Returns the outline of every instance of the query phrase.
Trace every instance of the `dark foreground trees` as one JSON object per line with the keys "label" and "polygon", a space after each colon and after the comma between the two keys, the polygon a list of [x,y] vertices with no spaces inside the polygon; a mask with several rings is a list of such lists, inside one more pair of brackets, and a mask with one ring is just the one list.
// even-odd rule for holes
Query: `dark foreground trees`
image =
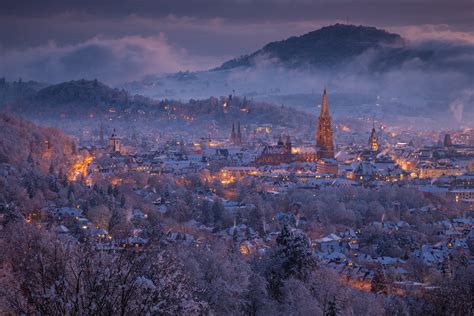
{"label": "dark foreground trees", "polygon": [[377,294],[353,289],[346,283],[343,275],[313,261],[311,250],[304,234],[283,228],[273,249],[252,259],[241,255],[232,241],[215,240],[204,247],[183,244],[163,245],[159,241],[142,250],[104,250],[93,244],[80,243],[70,236],[52,233],[45,229],[31,224],[10,224],[0,232],[0,315],[236,315],[472,315],[473,308],[472,301],[474,285],[472,270],[460,264],[453,272],[451,278],[434,283],[431,288],[402,296],[394,295],[386,290],[382,276],[374,281],[374,290]]}
{"label": "dark foreground trees", "polygon": [[129,251],[112,252],[95,249],[92,245],[80,245],[74,240],[66,237],[62,239],[41,229],[19,224],[9,228],[1,246],[4,250],[1,260],[2,272],[0,278],[0,313],[58,315],[129,315],[162,314],[197,314],[206,312],[207,304],[196,299],[197,291],[184,272],[179,261],[167,251],[149,251],[145,254]]}

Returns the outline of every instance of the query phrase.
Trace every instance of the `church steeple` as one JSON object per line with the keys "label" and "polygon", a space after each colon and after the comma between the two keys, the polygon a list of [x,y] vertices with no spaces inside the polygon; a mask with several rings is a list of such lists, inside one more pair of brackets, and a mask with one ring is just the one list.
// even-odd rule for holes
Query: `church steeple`
{"label": "church steeple", "polygon": [[240,145],[242,144],[242,136],[241,131],[240,120],[238,123],[236,138],[237,144]]}
{"label": "church steeple", "polygon": [[375,124],[373,121],[373,126],[369,140],[368,144],[371,152],[375,153],[379,151],[379,142],[377,134],[376,133]]}
{"label": "church steeple", "polygon": [[234,143],[235,141],[235,134],[236,136],[235,131],[235,124],[233,121],[231,135],[230,139],[231,137],[231,142]]}
{"label": "church steeple", "polygon": [[121,141],[119,137],[118,137],[115,129],[114,127],[112,135],[109,138],[108,142],[109,150],[114,153],[118,153],[121,152]]}
{"label": "church steeple", "polygon": [[104,126],[101,118],[100,122],[99,131],[99,140],[100,146],[103,146],[104,144]]}
{"label": "church steeple", "polygon": [[316,135],[316,144],[319,149],[319,157],[333,159],[334,157],[334,149],[333,136],[331,124],[331,118],[329,113],[326,87],[323,93],[321,108]]}
{"label": "church steeple", "polygon": [[237,132],[235,129],[235,123],[232,124],[232,128],[230,140],[234,145],[241,145],[242,141],[242,137],[241,133],[240,122],[238,122],[237,127]]}

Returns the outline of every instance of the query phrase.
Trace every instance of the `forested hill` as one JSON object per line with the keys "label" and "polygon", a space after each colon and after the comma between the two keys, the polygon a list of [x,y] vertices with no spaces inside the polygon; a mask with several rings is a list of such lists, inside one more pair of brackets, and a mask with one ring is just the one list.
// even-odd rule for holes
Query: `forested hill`
{"label": "forested hill", "polygon": [[116,89],[110,87],[97,80],[89,80],[81,79],[50,85],[33,82],[23,82],[19,81],[11,82],[3,82],[0,86],[0,96],[6,96],[0,99],[0,106],[28,110],[56,110],[60,111],[69,110],[74,110],[107,109],[112,106],[123,107],[133,105],[150,103],[151,100],[138,96],[132,96],[124,90]]}
{"label": "forested hill", "polygon": [[294,36],[284,40],[269,43],[256,52],[223,63],[217,70],[229,69],[241,67],[253,67],[263,59],[275,61],[283,66],[292,67],[306,66],[327,67],[349,63],[359,56],[370,51],[377,56],[372,66],[378,68],[400,65],[408,59],[416,57],[426,59],[432,54],[427,51],[416,51],[404,45],[405,41],[400,35],[388,32],[374,27],[336,24],[299,36]]}
{"label": "forested hill", "polygon": [[73,153],[76,151],[74,142],[62,132],[56,129],[40,127],[31,122],[16,116],[8,114],[0,113],[0,164],[10,164],[22,169],[29,170],[36,169],[41,172],[46,173],[51,169],[58,172],[61,167],[67,172],[68,165],[73,159]]}
{"label": "forested hill", "polygon": [[[160,119],[160,124],[185,122],[189,125],[202,126],[214,122],[218,125],[228,126],[237,120],[243,123],[266,124],[274,124],[283,126],[296,127],[302,122],[307,122],[308,126],[313,117],[292,108],[256,101],[239,96],[211,97],[201,100],[191,100],[187,102],[167,99],[155,100],[138,95],[132,95],[122,89],[112,88],[96,80],[86,80],[82,79],[48,86],[37,91],[30,89],[24,89],[24,94],[17,94],[16,98],[0,103],[0,108],[6,110],[35,119],[60,117],[77,118],[114,116],[123,120],[132,121],[139,118],[144,124],[148,122],[153,123]],[[14,82],[5,84],[3,89],[14,84],[18,86],[25,83]],[[0,85],[0,94],[2,89]]]}
{"label": "forested hill", "polygon": [[66,201],[68,193],[67,178],[73,165],[79,156],[74,142],[62,132],[56,129],[41,127],[22,118],[9,114],[0,113],[0,217],[11,217],[26,216],[27,212],[40,209],[50,202],[55,203],[61,199]]}

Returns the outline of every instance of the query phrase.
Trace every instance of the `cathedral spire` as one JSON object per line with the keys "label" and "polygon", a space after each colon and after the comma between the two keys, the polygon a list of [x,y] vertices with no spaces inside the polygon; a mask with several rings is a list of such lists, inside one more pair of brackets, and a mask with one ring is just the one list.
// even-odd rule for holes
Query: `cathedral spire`
{"label": "cathedral spire", "polygon": [[316,135],[316,144],[319,149],[319,154],[320,158],[325,158],[334,159],[334,149],[333,136],[331,124],[331,118],[329,113],[326,87],[323,93],[321,108]]}
{"label": "cathedral spire", "polygon": [[325,87],[324,89],[322,101],[321,110],[321,115],[323,114],[327,114],[329,115],[327,100],[327,92]]}
{"label": "cathedral spire", "polygon": [[238,122],[237,133],[237,144],[240,145],[242,144],[242,139],[241,128],[240,121]]}

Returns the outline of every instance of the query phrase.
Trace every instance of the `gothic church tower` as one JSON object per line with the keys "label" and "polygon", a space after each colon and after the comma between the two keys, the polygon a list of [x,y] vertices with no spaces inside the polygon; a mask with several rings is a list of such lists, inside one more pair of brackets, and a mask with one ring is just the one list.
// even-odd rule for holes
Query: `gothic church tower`
{"label": "gothic church tower", "polygon": [[319,158],[323,158],[334,159],[334,151],[333,134],[331,124],[331,119],[328,108],[327,95],[326,89],[324,89],[321,108],[316,135],[316,144],[319,149],[318,153]]}

